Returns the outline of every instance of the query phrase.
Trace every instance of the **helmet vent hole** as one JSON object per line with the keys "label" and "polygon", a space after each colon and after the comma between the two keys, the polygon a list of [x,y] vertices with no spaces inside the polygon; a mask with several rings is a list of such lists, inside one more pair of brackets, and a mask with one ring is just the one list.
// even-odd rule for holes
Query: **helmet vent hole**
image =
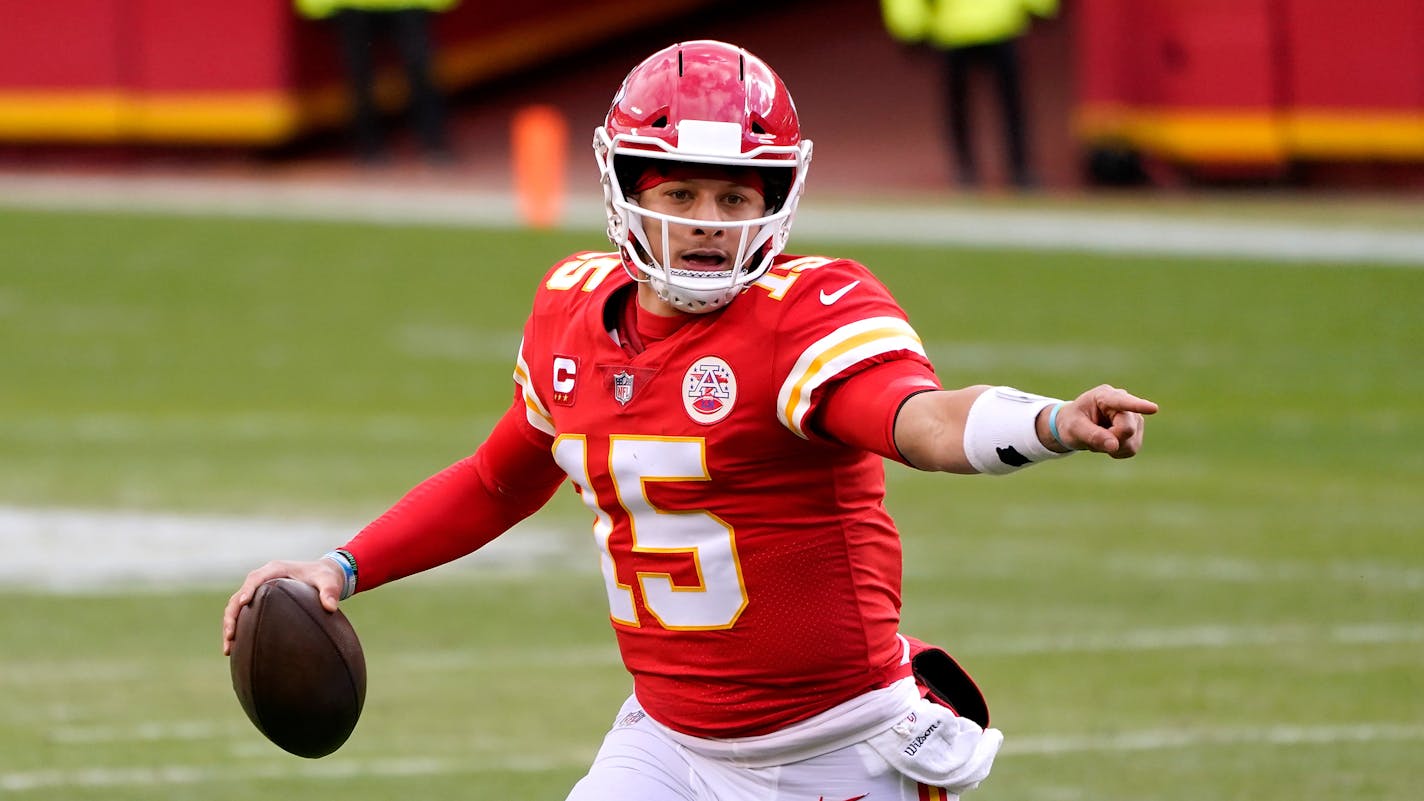
{"label": "helmet vent hole", "polygon": [[760,121],[753,121],[751,128],[752,133],[759,135],[765,135],[767,132],[765,128],[761,125]]}
{"label": "helmet vent hole", "polygon": [[651,123],[651,127],[658,128],[666,128],[668,124],[668,117],[665,115],[659,117]]}

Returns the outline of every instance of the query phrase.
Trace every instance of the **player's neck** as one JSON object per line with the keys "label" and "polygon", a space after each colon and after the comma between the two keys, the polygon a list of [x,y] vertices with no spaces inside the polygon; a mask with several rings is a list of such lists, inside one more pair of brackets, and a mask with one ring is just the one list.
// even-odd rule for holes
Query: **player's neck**
{"label": "player's neck", "polygon": [[670,317],[674,318],[689,316],[684,312],[679,310],[671,304],[659,297],[649,282],[645,281],[638,283],[636,297],[641,317],[644,313],[661,317]]}
{"label": "player's neck", "polygon": [[643,304],[640,292],[636,302],[636,326],[638,334],[646,346],[667,338],[693,319],[693,315],[675,310],[671,315],[664,314],[657,310],[649,308]]}
{"label": "player's neck", "polygon": [[636,292],[620,293],[613,302],[618,309],[616,324],[618,331],[618,340],[630,356],[637,355],[647,347],[670,336],[692,319],[692,315],[677,311],[652,294],[653,299],[664,305],[656,308],[673,311],[671,315],[666,315],[646,307],[642,301],[647,284],[640,284]]}

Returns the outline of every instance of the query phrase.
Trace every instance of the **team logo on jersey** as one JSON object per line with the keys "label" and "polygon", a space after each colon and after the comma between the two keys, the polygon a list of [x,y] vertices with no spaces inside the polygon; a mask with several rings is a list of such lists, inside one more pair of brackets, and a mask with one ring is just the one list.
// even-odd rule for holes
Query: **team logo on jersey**
{"label": "team logo on jersey", "polygon": [[567,406],[573,405],[578,367],[578,358],[555,354],[553,361],[552,374],[552,403]]}
{"label": "team logo on jersey", "polygon": [[626,371],[621,371],[613,375],[613,398],[621,405],[625,405],[630,402],[633,396],[634,386],[634,375]]}
{"label": "team logo on jersey", "polygon": [[695,361],[685,374],[683,380],[685,409],[693,421],[705,424],[715,423],[727,417],[731,411],[737,397],[737,384],[735,376],[727,362],[716,356],[705,356]]}

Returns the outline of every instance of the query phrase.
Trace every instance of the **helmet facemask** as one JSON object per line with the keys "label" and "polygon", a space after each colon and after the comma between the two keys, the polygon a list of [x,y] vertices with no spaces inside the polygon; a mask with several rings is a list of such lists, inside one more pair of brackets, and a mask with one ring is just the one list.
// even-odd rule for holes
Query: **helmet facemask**
{"label": "helmet facemask", "polygon": [[[754,158],[649,152],[645,138],[620,134],[610,138],[602,127],[596,131],[594,147],[602,178],[610,241],[619,247],[625,268],[635,280],[648,282],[658,297],[683,312],[704,313],[723,308],[748,285],[762,277],[789,240],[790,229],[804,184],[812,144],[806,140],[793,147],[777,148],[779,158]],[[652,159],[702,166],[756,167],[764,177],[765,214],[748,220],[709,220],[680,217],[643,208],[630,198],[628,190],[645,164]],[[658,261],[653,254],[662,252],[664,261],[671,261],[669,227],[674,225],[716,229],[729,233],[731,261],[727,269],[708,271],[680,269]],[[645,220],[658,220],[660,233],[651,233]],[[661,239],[655,250],[653,237]]]}

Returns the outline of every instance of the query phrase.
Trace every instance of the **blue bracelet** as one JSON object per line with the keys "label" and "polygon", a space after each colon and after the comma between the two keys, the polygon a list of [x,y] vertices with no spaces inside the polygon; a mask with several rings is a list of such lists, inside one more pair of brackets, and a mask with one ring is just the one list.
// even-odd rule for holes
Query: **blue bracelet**
{"label": "blue bracelet", "polygon": [[349,552],[343,549],[338,549],[327,553],[323,557],[336,563],[342,570],[344,578],[340,599],[344,600],[355,593],[357,581],[357,570],[354,558]]}
{"label": "blue bracelet", "polygon": [[1070,451],[1075,450],[1064,443],[1060,436],[1057,426],[1057,418],[1059,411],[1068,404],[1065,402],[1060,402],[1055,405],[1050,413],[1049,422],[1050,432],[1053,438],[1060,446],[1065,448]]}

